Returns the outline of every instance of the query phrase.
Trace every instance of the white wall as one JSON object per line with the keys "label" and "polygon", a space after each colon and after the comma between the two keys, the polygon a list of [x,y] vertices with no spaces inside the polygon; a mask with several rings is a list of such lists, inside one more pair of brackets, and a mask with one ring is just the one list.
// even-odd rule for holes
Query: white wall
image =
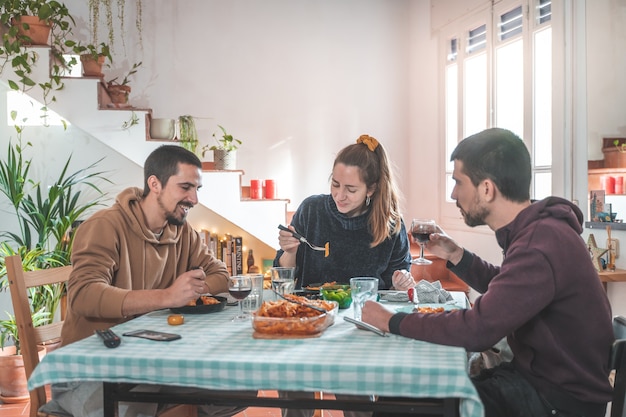
{"label": "white wall", "polygon": [[[278,178],[278,197],[291,199],[292,211],[309,194],[329,192],[328,179],[335,154],[342,147],[355,141],[360,134],[367,133],[378,138],[386,147],[401,173],[407,172],[409,157],[406,151],[409,121],[409,79],[409,44],[410,1],[358,0],[331,1],[279,0],[249,1],[187,0],[183,3],[166,0],[143,1],[143,51],[131,41],[136,34],[132,15],[127,21],[126,50],[116,41],[113,73],[119,73],[119,68],[129,69],[134,62],[142,61],[143,65],[132,82],[131,102],[136,106],[152,108],[154,117],[176,117],[182,114],[190,114],[200,118],[198,126],[202,143],[212,143],[211,135],[219,124],[244,142],[238,153],[238,167],[245,170],[244,185],[254,178]],[[85,23],[87,14],[85,0],[71,0],[66,2],[71,12],[83,16],[77,21]],[[134,1],[126,4],[127,13],[134,14]],[[427,12],[430,2],[422,1]],[[79,30],[83,37],[87,30]]]}
{"label": "white wall", "polygon": [[[626,42],[626,0],[595,0],[587,2],[587,94],[588,152],[590,160],[604,159],[601,150],[603,137],[626,137],[626,77],[626,57],[623,46]],[[608,293],[614,313],[626,315],[626,283],[608,283]],[[616,260],[616,268],[626,269],[626,231],[613,231],[612,236],[620,241],[620,255]],[[584,236],[586,240],[591,231],[594,235],[599,247],[605,247],[607,233],[603,230],[585,230]],[[614,206],[626,208],[626,196],[614,196]],[[626,213],[618,211],[618,218],[626,218]]]}

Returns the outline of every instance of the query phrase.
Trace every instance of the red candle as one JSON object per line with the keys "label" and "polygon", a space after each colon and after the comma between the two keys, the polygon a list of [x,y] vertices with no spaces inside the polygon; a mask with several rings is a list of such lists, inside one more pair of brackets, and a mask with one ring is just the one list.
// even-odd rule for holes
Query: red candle
{"label": "red candle", "polygon": [[250,181],[250,198],[253,199],[259,199],[261,198],[262,190],[262,185],[261,181],[257,179],[254,179]]}
{"label": "red candle", "polygon": [[267,199],[276,199],[276,187],[275,180],[267,179],[264,182],[264,198]]}
{"label": "red candle", "polygon": [[615,194],[624,194],[624,177],[622,176],[617,176],[619,177],[615,177]]}
{"label": "red candle", "polygon": [[615,194],[615,178],[611,176],[606,175],[601,177],[601,183],[602,187],[607,194]]}

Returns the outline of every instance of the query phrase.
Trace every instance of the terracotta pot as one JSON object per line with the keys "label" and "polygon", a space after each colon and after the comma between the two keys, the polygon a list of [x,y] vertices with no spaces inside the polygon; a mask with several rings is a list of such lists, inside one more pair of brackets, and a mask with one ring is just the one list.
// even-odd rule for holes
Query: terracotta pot
{"label": "terracotta pot", "polygon": [[84,54],[80,56],[83,69],[83,76],[90,76],[103,77],[102,69],[106,56],[99,56],[96,61],[91,54]]}
{"label": "terracotta pot", "polygon": [[[27,45],[48,45],[50,36],[51,26],[48,21],[41,20],[36,16],[22,16],[11,20],[12,25],[18,27],[18,32],[21,37],[26,37],[30,38],[30,41],[23,41]],[[23,25],[25,22],[29,27],[29,29],[24,29]]]}
{"label": "terracotta pot", "polygon": [[626,168],[626,149],[624,149],[613,146],[612,148],[607,148],[602,150],[604,157],[604,164],[603,168]]}
{"label": "terracotta pot", "polygon": [[[27,388],[27,382],[22,355],[15,355],[15,346],[10,346],[0,350],[0,400],[6,403],[24,402],[29,400],[29,392]],[[46,355],[46,349],[42,346],[38,347],[40,361]]]}
{"label": "terracotta pot", "polygon": [[115,104],[124,104],[128,103],[129,94],[131,90],[131,87],[126,85],[108,84],[107,89],[112,102]]}

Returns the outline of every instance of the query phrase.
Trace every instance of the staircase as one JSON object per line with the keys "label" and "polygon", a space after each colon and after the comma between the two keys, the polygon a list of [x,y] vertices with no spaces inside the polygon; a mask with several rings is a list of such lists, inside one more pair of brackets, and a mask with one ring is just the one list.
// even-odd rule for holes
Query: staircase
{"label": "staircase", "polygon": [[[166,142],[173,142],[152,139],[149,134],[152,109],[129,108],[117,108],[113,105],[101,79],[94,77],[63,77],[64,89],[54,92],[57,101],[49,104],[49,108],[74,125],[85,131],[99,141],[130,160],[139,167],[143,167],[146,157],[156,148]],[[203,168],[203,185],[198,194],[199,204],[207,210],[193,210],[189,213],[199,212],[204,214],[200,217],[190,214],[189,221],[197,229],[211,227],[211,231],[221,233],[242,233],[245,245],[249,244],[261,258],[273,257],[277,244],[277,225],[286,221],[288,199],[268,200],[254,200],[249,198],[248,187],[242,187],[243,170],[227,171],[217,171]],[[50,48],[45,46],[34,46],[29,49],[40,56],[31,77],[37,82],[45,82],[49,81]],[[34,87],[27,93],[38,102],[44,103],[40,88]],[[15,79],[6,67],[0,78],[5,82],[9,79]],[[127,129],[122,129],[123,124],[135,119],[133,126]],[[214,229],[216,224],[220,225],[218,229]]]}

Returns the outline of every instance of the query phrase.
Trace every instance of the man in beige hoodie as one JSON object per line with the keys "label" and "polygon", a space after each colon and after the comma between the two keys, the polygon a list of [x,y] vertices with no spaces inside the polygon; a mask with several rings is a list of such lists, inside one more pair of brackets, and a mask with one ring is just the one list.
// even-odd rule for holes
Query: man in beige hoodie
{"label": "man in beige hoodie", "polygon": [[[68,310],[62,333],[62,344],[65,345],[92,335],[96,329],[107,328],[155,310],[183,306],[203,293],[215,294],[228,291],[228,272],[225,264],[217,259],[201,241],[199,235],[186,221],[187,212],[198,203],[197,192],[202,185],[201,162],[196,155],[179,146],[164,145],[152,152],[144,164],[144,189],[128,188],[119,194],[113,206],[96,213],[76,229],[72,255],[73,271],[68,282]],[[79,381],[53,385],[53,400],[41,408],[48,412],[61,412],[75,416],[102,417],[102,383]],[[162,404],[135,404],[132,408],[120,407],[120,416],[155,415],[168,405]],[[226,417],[239,412],[242,408],[202,406],[198,411],[200,416]]]}

